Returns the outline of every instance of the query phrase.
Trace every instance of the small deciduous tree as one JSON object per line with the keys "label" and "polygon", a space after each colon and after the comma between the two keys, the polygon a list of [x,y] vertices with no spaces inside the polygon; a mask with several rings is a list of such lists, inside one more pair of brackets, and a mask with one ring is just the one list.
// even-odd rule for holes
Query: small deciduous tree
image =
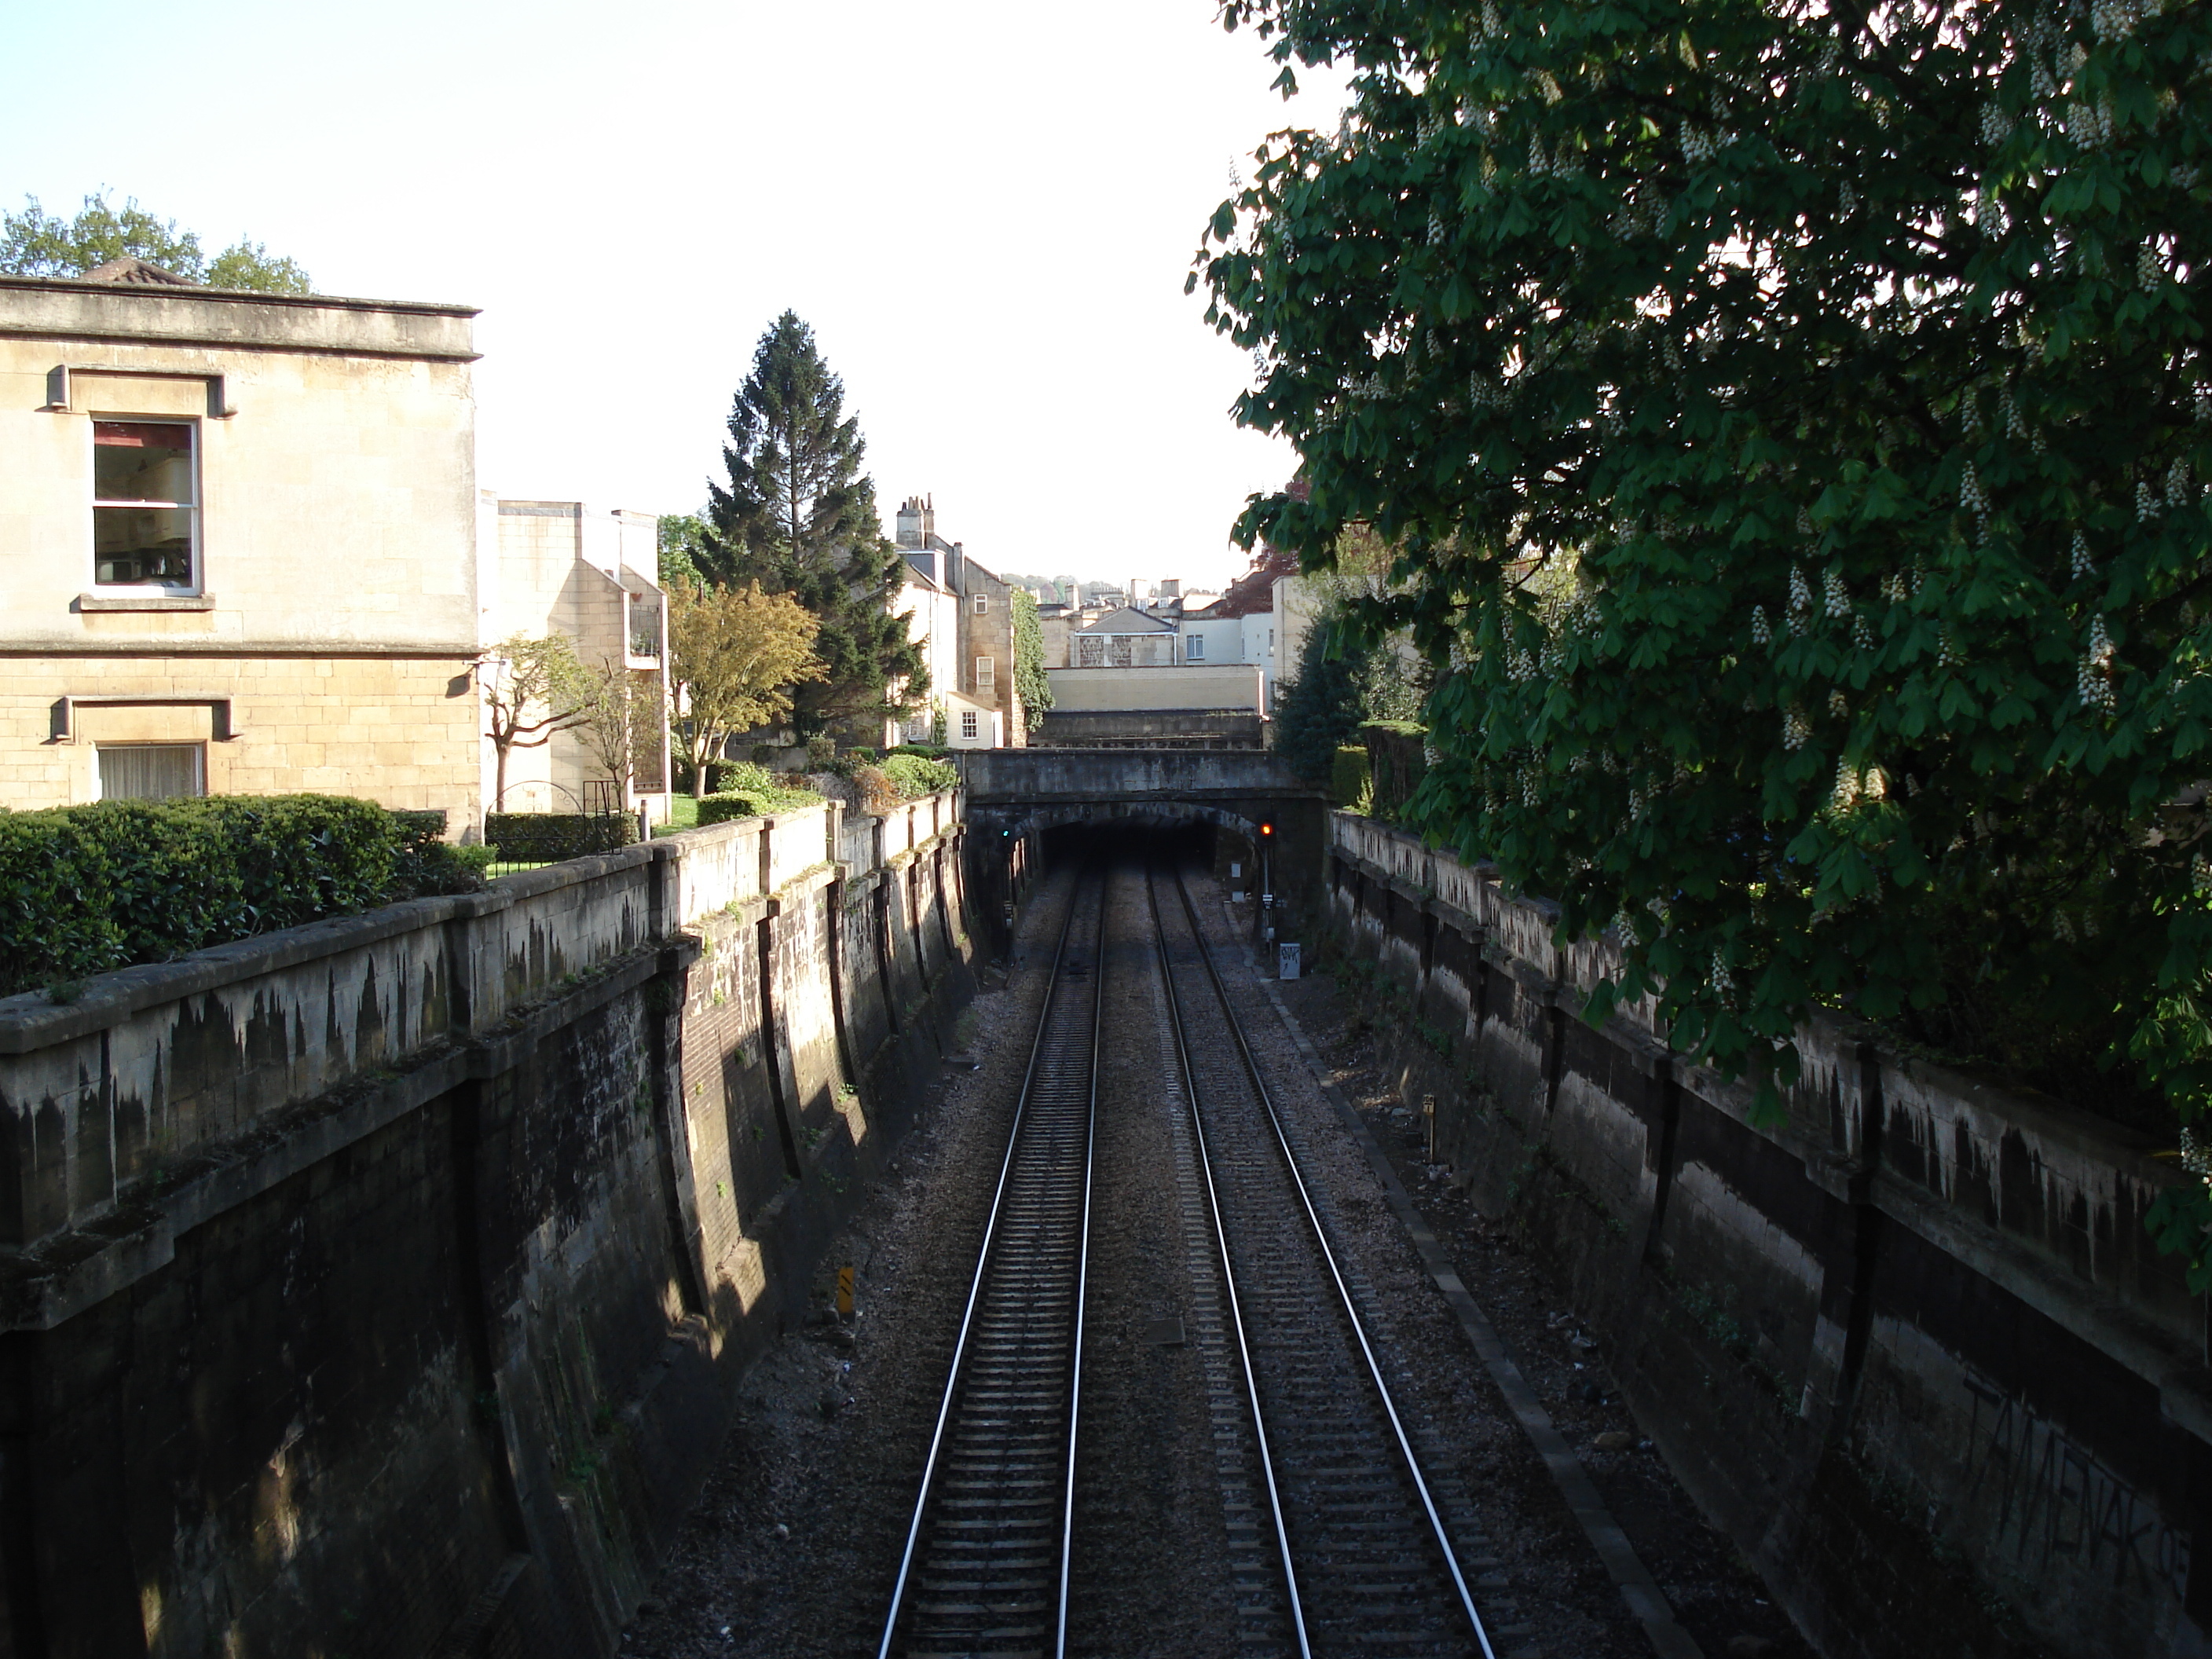
{"label": "small deciduous tree", "polygon": [[783,718],[791,711],[793,688],[819,681],[829,671],[813,652],[820,625],[815,616],[790,595],[764,592],[757,582],[730,588],[679,582],[669,589],[671,674],[677,706],[672,737],[680,763],[696,776],[702,763],[719,754],[729,736]]}
{"label": "small deciduous tree", "polygon": [[479,660],[479,676],[488,714],[487,735],[494,744],[495,756],[495,811],[502,810],[509,757],[514,750],[546,746],[559,733],[587,724],[595,690],[590,672],[577,657],[569,639],[559,634],[537,637],[518,633],[498,643]]}
{"label": "small deciduous tree", "polygon": [[703,520],[695,515],[665,514],[657,520],[658,581],[665,591],[680,583],[702,584],[708,580],[698,562],[705,550],[708,527]]}
{"label": "small deciduous tree", "polygon": [[76,277],[116,258],[133,256],[191,281],[218,288],[302,295],[312,291],[307,272],[293,259],[270,256],[264,246],[242,238],[211,259],[204,254],[196,234],[145,211],[131,198],[118,209],[110,204],[104,191],[87,196],[77,216],[68,221],[46,212],[36,197],[27,197],[23,211],[0,216],[0,272],[33,276]]}
{"label": "small deciduous tree", "polygon": [[603,658],[598,663],[584,665],[577,737],[620,793],[634,782],[653,789],[661,786],[661,748],[668,721],[657,675],[633,671],[622,662]]}

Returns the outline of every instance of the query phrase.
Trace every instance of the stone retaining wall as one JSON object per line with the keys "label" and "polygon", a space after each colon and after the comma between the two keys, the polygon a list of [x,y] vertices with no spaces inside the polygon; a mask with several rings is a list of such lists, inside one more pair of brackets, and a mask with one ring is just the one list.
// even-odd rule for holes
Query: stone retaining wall
{"label": "stone retaining wall", "polygon": [[403,904],[94,979],[65,1006],[37,994],[0,1001],[0,1656],[608,1655],[720,1439],[738,1372],[804,1304],[822,1249],[900,1135],[972,984],[975,953],[960,874],[961,799],[950,792],[848,829],[835,805],[711,828],[501,879],[483,894]]}
{"label": "stone retaining wall", "polygon": [[1707,1511],[1730,1533],[1824,1654],[2202,1655],[2212,1617],[2212,1376],[2206,1371],[2206,1308],[2142,1229],[2144,1211],[2178,1174],[2137,1137],[2051,1100],[2007,1093],[1886,1049],[1866,1032],[1822,1018],[1799,1033],[1804,1072],[1778,1122],[1754,1121],[1748,1094],[1674,1055],[1649,1006],[1625,1007],[1598,1030],[1580,1019],[1585,991],[1615,963],[1608,940],[1555,945],[1550,908],[1504,895],[1493,878],[1371,819],[1332,813],[1329,927],[1336,956],[1366,988],[1405,1103],[1435,1103],[1437,1147],[1486,1214],[1504,1220],[1560,1280],[1644,1427]]}

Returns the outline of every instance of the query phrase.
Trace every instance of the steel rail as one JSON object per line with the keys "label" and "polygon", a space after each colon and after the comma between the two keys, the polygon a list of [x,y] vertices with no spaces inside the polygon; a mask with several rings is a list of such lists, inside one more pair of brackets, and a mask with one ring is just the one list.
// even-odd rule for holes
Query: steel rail
{"label": "steel rail", "polygon": [[1266,1115],[1321,1255],[1336,1289],[1382,1410],[1438,1549],[1449,1572],[1459,1604],[1474,1635],[1483,1659],[1497,1658],[1424,1475],[1300,1169],[1297,1159],[1216,964],[1180,868],[1175,873],[1176,884],[1201,964],[1205,967],[1247,1074]]}
{"label": "steel rail", "polygon": [[[1085,874],[1079,877],[1058,939],[986,1227],[917,1496],[878,1650],[878,1659],[890,1659],[896,1643],[916,1558],[939,1480],[947,1431],[963,1383],[976,1313],[988,1278],[1009,1185],[1063,976],[1067,944],[1082,907]],[[1106,884],[1102,875],[1098,884],[1096,947],[1092,962],[1088,1112],[1085,1141],[1080,1243],[1077,1269],[1074,1346],[1070,1362],[1066,1459],[1067,1492],[1063,1509],[1054,1658],[1064,1653],[1077,1402],[1079,1397],[1082,1327],[1096,1119],[1097,1056],[1105,938]]]}
{"label": "steel rail", "polygon": [[1215,1241],[1221,1264],[1224,1289],[1250,1410],[1266,1492],[1285,1581],[1293,1633],[1299,1659],[1310,1659],[1311,1653],[1301,1598],[1239,1296],[1199,1101],[1197,1076],[1191,1058],[1166,946],[1152,869],[1146,873],[1146,898],[1153,922],[1154,942],[1198,1155]]}

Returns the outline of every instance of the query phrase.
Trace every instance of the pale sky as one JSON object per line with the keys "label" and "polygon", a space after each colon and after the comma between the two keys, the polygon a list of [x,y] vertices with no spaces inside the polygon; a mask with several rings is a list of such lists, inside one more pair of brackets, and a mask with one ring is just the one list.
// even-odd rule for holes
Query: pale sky
{"label": "pale sky", "polygon": [[198,234],[211,253],[243,233],[306,264],[320,292],[478,305],[479,481],[501,493],[665,512],[696,510],[758,334],[787,306],[810,321],[860,422],[885,519],[908,493],[933,494],[939,532],[998,569],[1221,585],[1244,564],[1226,534],[1247,494],[1281,484],[1293,465],[1287,447],[1236,428],[1226,409],[1249,374],[1248,358],[1203,325],[1203,298],[1181,290],[1206,217],[1257,141],[1284,125],[1334,125],[1339,90],[1316,83],[1286,107],[1258,41],[1219,28],[1211,0],[1121,0],[1108,8],[995,0],[580,3],[389,0],[365,10],[271,0],[216,0],[155,14],[140,0],[0,0],[0,58],[15,70],[0,112],[0,203],[15,210],[27,191],[63,214],[103,185]]}

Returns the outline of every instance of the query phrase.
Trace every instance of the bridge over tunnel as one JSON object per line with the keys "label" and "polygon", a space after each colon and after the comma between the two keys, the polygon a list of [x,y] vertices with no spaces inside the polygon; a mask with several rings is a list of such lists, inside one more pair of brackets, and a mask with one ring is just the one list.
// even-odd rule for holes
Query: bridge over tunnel
{"label": "bridge over tunnel", "polygon": [[1288,938],[1319,911],[1325,877],[1326,799],[1267,750],[1007,748],[957,752],[965,793],[969,884],[1002,949],[1009,944],[1014,912],[1029,886],[1052,862],[1102,836],[1119,840],[1142,835],[1204,859],[1231,889],[1273,898],[1272,916],[1255,897],[1255,931],[1273,924]]}

